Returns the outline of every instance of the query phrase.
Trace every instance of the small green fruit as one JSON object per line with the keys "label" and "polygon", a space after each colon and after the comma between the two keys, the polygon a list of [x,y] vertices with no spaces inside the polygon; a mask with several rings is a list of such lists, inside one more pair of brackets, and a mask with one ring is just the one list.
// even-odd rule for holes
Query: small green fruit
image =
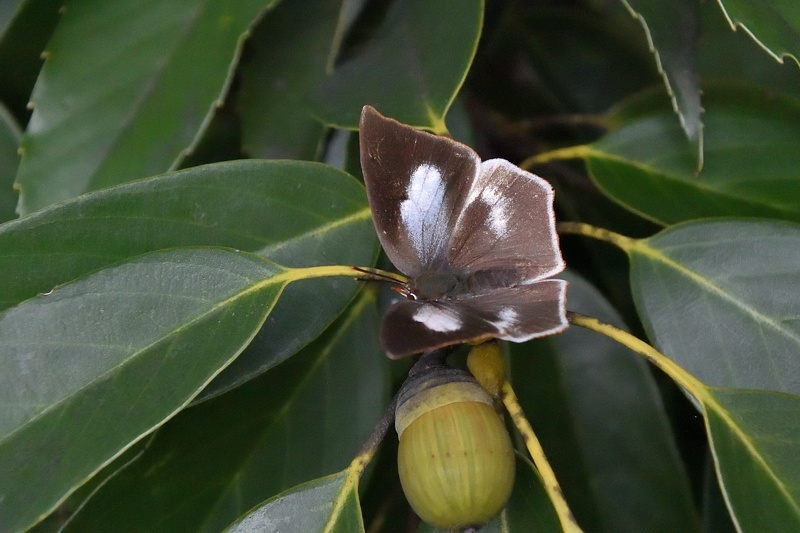
{"label": "small green fruit", "polygon": [[409,503],[420,518],[437,527],[445,529],[456,529],[479,526],[487,522],[505,506],[513,486],[515,461],[510,437],[502,420],[493,407],[492,400],[472,378],[458,373],[456,380],[437,384],[425,383],[412,388],[398,408],[396,424],[399,436],[398,466],[401,483]]}
{"label": "small green fruit", "polygon": [[485,391],[495,398],[499,397],[501,389],[505,380],[505,363],[499,342],[495,341],[489,341],[472,347],[467,358],[467,365],[470,371]]}

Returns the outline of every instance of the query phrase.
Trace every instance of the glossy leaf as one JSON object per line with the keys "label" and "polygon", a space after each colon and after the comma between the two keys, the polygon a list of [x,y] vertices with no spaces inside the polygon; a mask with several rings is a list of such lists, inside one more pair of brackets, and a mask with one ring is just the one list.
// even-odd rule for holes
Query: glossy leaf
{"label": "glossy leaf", "polygon": [[32,298],[0,314],[0,354],[4,371],[0,377],[0,492],[0,524],[3,530],[22,530],[46,514],[88,477],[185,405],[240,352],[258,330],[289,278],[284,268],[251,255],[220,249],[186,249],[152,253],[101,271]]}
{"label": "glossy leaf", "polygon": [[67,527],[66,532],[114,530],[117,523],[125,523],[128,529],[140,531],[167,530],[175,532],[219,531],[253,506],[298,483],[324,475],[341,467],[351,460],[381,414],[388,400],[388,361],[383,355],[377,340],[378,318],[373,291],[364,291],[349,309],[318,339],[288,361],[262,376],[232,391],[183,412],[157,432],[154,441],[141,459],[119,474],[97,493]]}
{"label": "glossy leaf", "polygon": [[[616,531],[655,530],[695,531],[700,528],[692,504],[690,488],[658,389],[645,362],[617,343],[575,326],[560,335],[520,345],[511,344],[511,374],[514,387],[555,471],[571,509],[580,525],[587,531]],[[611,323],[620,324],[621,319],[600,293],[587,282],[573,273],[568,272],[561,276],[570,281],[567,306],[570,310],[594,316]]]}
{"label": "glossy leaf", "polygon": [[723,492],[737,531],[796,531],[800,525],[800,464],[796,461],[800,450],[800,396],[763,390],[709,387],[645,342],[626,332],[588,316],[576,314],[571,317],[572,324],[583,326],[617,340],[651,361],[682,388],[702,411],[705,419],[708,439]]}
{"label": "glossy leaf", "polygon": [[4,12],[10,17],[5,28],[1,28],[4,22],[0,21],[0,101],[6,105],[17,120],[22,124],[26,123],[30,112],[26,108],[35,82],[43,63],[41,54],[59,19],[58,12],[64,0],[17,0],[0,2],[0,11],[13,8],[13,13],[9,11]]}
{"label": "glossy leaf", "polygon": [[[5,308],[94,270],[141,253],[178,246],[226,246],[266,257],[288,266],[309,266],[321,264],[372,264],[377,245],[363,186],[342,172],[320,164],[296,162],[239,161],[203,166],[93,193],[31,215],[0,227],[0,266],[8,282],[0,285],[0,307]],[[319,334],[345,306],[358,287],[350,280],[332,279],[297,284],[288,288],[266,326],[245,353],[205,393],[227,389],[285,359]]]}
{"label": "glossy leaf", "polygon": [[414,126],[445,132],[444,117],[465,78],[475,52],[482,25],[483,2],[479,0],[446,0],[435,2],[423,0],[393,2],[374,38],[363,44],[356,56],[345,60],[337,66],[331,75],[321,81],[311,98],[314,114],[327,124],[352,129],[357,128],[361,109],[368,102],[385,115]]}
{"label": "glossy leaf", "polygon": [[797,531],[800,527],[800,419],[800,397],[764,391],[710,388],[711,400],[706,407],[706,422],[720,480],[734,519],[740,531]]}
{"label": "glossy leaf", "polygon": [[342,33],[340,13],[346,3],[342,0],[284,0],[257,25],[249,41],[253,51],[241,68],[241,84],[237,100],[241,114],[244,151],[253,157],[311,159],[318,158],[326,130],[325,126],[313,116],[305,98],[307,94],[326,73],[326,68],[333,59]]}
{"label": "glossy leaf", "polygon": [[712,531],[720,533],[734,533],[737,531],[733,523],[730,512],[727,507],[716,473],[713,456],[710,450],[705,455],[702,474],[702,491],[701,495],[702,507],[702,517],[703,531]]}
{"label": "glossy leaf", "polygon": [[698,3],[693,0],[683,0],[668,2],[656,0],[622,0],[632,15],[639,20],[646,34],[659,71],[662,75],[666,88],[685,134],[695,148],[698,164],[696,168],[702,168],[703,152],[703,133],[700,82],[697,70],[697,51],[699,36],[699,14]]}
{"label": "glossy leaf", "polygon": [[508,533],[521,533],[533,531],[545,533],[549,532],[556,533],[562,531],[558,518],[532,462],[526,458],[518,457],[517,464],[514,489],[505,511],[505,521]]}
{"label": "glossy leaf", "polygon": [[797,258],[800,247],[800,225],[766,221],[723,220],[688,223],[662,232],[649,239],[636,242],[629,251],[631,262],[631,281],[637,308],[650,338],[658,349],[706,384],[726,387],[764,389],[800,394],[800,324],[797,313],[797,304],[800,300],[800,263]]}
{"label": "glossy leaf", "polygon": [[764,2],[755,2],[751,0],[717,0],[730,24],[735,30],[738,25],[743,29],[765,50],[782,64],[786,56],[792,58],[796,63],[800,62],[800,11],[794,3],[790,1],[772,0]]}
{"label": "glossy leaf", "polygon": [[224,161],[231,161],[246,158],[241,148],[241,121],[234,104],[229,100],[216,109],[201,137],[193,147],[192,152],[187,154],[179,163],[178,168],[183,169]]}
{"label": "glossy leaf", "polygon": [[274,2],[261,0],[230,2],[222,0],[181,0],[177,2],[149,2],[146,7],[138,0],[125,0],[98,3],[88,0],[69,1],[46,51],[47,58],[31,97],[35,109],[22,142],[23,155],[17,180],[21,188],[20,210],[25,215],[55,202],[95,190],[174,169],[198,140],[220,100],[225,96],[244,36],[255,18]]}
{"label": "glossy leaf", "polygon": [[[355,533],[364,531],[356,485],[345,470],[337,474],[309,482],[289,490],[257,507],[241,519],[226,529],[226,533],[251,533],[269,531],[279,531],[289,533],[313,533],[327,531],[334,533]],[[342,506],[336,508],[337,503]]]}
{"label": "glossy leaf", "polygon": [[8,0],[0,5],[0,37],[1,39],[10,24],[22,0]]}
{"label": "glossy leaf", "polygon": [[69,521],[91,498],[100,488],[116,475],[136,461],[142,454],[152,440],[155,433],[152,433],[132,445],[81,485],[72,493],[50,514],[28,530],[28,533],[63,533],[66,525]]}
{"label": "glossy leaf", "polygon": [[19,158],[17,150],[21,133],[15,121],[0,103],[0,223],[16,218],[17,193],[12,189]]}
{"label": "glossy leaf", "polygon": [[[581,128],[581,123],[541,124],[536,121],[546,116],[557,118],[570,113],[604,113],[623,98],[653,85],[658,76],[655,65],[639,27],[620,1],[584,4],[585,9],[576,9],[575,4],[561,2],[553,3],[535,2],[508,2],[500,16],[488,14],[481,45],[467,81],[468,94],[481,100],[482,105],[501,113],[506,120],[490,125],[505,137],[510,136],[504,149],[513,151],[520,160],[545,148],[541,144],[555,141],[563,144],[561,125],[571,133]],[[533,131],[521,136],[519,129],[525,119],[533,119]],[[592,138],[596,138],[595,129],[589,121]],[[488,3],[489,9],[497,10],[497,3]],[[602,80],[614,80],[604,84]]]}
{"label": "glossy leaf", "polygon": [[782,64],[765,58],[764,52],[745,31],[733,31],[727,19],[720,11],[718,2],[702,2],[699,7],[701,13],[702,45],[700,49],[698,68],[703,79],[725,80],[733,82],[754,84],[787,94],[796,96],[800,87],[800,70],[792,61]]}
{"label": "glossy leaf", "polygon": [[800,221],[800,181],[797,177],[797,169],[800,165],[800,152],[794,149],[800,134],[800,101],[758,88],[727,85],[712,85],[705,89],[705,161],[702,172],[697,176],[693,152],[674,120],[670,110],[657,107],[654,102],[664,97],[653,93],[629,101],[612,117],[620,127],[584,151],[589,173],[604,192],[627,208],[659,223],[670,224],[690,219],[717,216],[758,216]]}

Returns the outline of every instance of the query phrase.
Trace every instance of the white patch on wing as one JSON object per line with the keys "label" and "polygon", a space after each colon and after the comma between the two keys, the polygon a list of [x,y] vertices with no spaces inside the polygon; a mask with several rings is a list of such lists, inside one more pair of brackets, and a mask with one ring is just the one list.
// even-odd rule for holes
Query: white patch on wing
{"label": "white patch on wing", "polygon": [[480,195],[481,200],[490,210],[487,221],[490,228],[496,237],[501,237],[505,234],[510,216],[508,211],[509,203],[509,199],[501,194],[495,186],[491,185],[483,189]]}
{"label": "white patch on wing", "polygon": [[[548,220],[543,232],[550,242],[536,248],[535,261],[540,264],[547,265],[552,264],[552,268],[532,278],[521,280],[522,283],[533,283],[550,277],[562,271],[566,267],[560,252],[558,236],[555,227],[555,216],[553,208],[554,194],[553,188],[547,181],[536,175],[519,168],[503,159],[493,159],[482,162],[478,178],[474,183],[467,197],[466,207],[479,200],[490,209],[483,226],[499,239],[507,238],[508,226],[517,222],[512,218],[513,202],[523,202],[523,205],[534,205],[546,207]],[[474,221],[469,220],[469,227],[463,229],[464,221],[462,216],[456,226],[456,231],[475,231]],[[525,197],[520,198],[516,196],[524,193]]]}
{"label": "white patch on wing", "polygon": [[516,320],[518,317],[518,313],[514,309],[509,307],[505,307],[500,310],[497,320],[491,323],[501,331],[506,331],[515,325],[516,325]]}
{"label": "white patch on wing", "polygon": [[[533,339],[558,333],[563,331],[568,328],[569,324],[566,314],[566,304],[567,282],[563,280],[547,280],[540,283],[553,284],[558,284],[558,316],[555,321],[547,320],[543,320],[540,328],[518,331],[514,333],[508,332],[504,335],[499,335],[498,338],[515,342],[524,342]],[[503,309],[498,315],[501,319],[503,315]],[[499,322],[493,322],[494,326],[498,326]]]}
{"label": "white patch on wing", "polygon": [[[412,245],[420,257],[424,257],[424,250],[432,244],[426,241],[426,232],[430,232],[443,206],[445,188],[442,182],[442,173],[440,169],[430,164],[420,164],[412,173],[408,188],[406,192],[407,199],[401,202],[400,213],[404,225],[408,230]],[[427,238],[429,239],[434,236],[428,233]]]}
{"label": "white patch on wing", "polygon": [[438,308],[432,305],[424,305],[415,311],[412,317],[416,321],[425,325],[428,329],[438,332],[451,332],[460,329],[462,325],[461,319],[451,310]]}
{"label": "white patch on wing", "polygon": [[489,165],[483,164],[481,174],[472,187],[468,195],[465,205],[465,213],[470,205],[479,199],[489,210],[486,220],[486,226],[499,239],[505,235],[510,217],[511,199],[502,193],[499,187],[503,180],[498,183],[498,174],[493,169],[499,160],[491,160]]}

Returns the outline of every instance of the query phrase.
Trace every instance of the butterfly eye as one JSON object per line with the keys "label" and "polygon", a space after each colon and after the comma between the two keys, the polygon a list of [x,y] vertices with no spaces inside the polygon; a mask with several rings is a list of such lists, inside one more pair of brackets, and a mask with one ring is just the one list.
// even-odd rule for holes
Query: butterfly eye
{"label": "butterfly eye", "polygon": [[396,285],[391,287],[391,289],[407,298],[413,300],[417,300],[416,295],[411,292],[408,288],[409,287]]}

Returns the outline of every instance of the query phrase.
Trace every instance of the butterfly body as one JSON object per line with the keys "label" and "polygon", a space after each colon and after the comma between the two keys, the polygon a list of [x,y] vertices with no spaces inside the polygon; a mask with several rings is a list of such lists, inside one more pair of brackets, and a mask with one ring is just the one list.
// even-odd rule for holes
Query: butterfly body
{"label": "butterfly body", "polygon": [[380,340],[391,358],[463,342],[472,342],[494,337],[519,341],[560,331],[567,327],[564,308],[566,281],[545,279],[564,269],[555,231],[552,187],[542,179],[498,158],[482,162],[469,147],[451,140],[425,133],[380,115],[377,111],[366,105],[361,118],[361,161],[374,222],[383,247],[392,263],[411,280],[399,291],[409,298],[392,305],[383,320]]}
{"label": "butterfly body", "polygon": [[447,272],[442,272],[432,271],[423,273],[410,281],[406,286],[409,296],[415,300],[429,300],[446,297],[459,292],[464,288],[465,280],[453,273]]}

